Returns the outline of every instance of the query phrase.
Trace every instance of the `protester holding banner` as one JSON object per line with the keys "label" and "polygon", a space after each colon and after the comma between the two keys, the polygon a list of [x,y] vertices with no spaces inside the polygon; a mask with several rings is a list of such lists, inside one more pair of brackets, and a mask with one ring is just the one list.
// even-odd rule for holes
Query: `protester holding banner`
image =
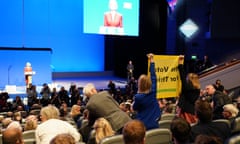
{"label": "protester holding banner", "polygon": [[147,55],[150,61],[150,76],[148,76],[144,74],[140,75],[139,79],[138,80],[138,89],[137,93],[134,97],[133,108],[133,110],[137,112],[137,114],[136,119],[141,120],[144,124],[145,125],[147,130],[157,128],[159,128],[158,121],[161,116],[161,113],[160,108],[158,104],[158,102],[156,98],[157,82],[155,69],[155,65],[153,57],[153,54],[149,54]]}
{"label": "protester holding banner", "polygon": [[178,105],[179,109],[180,107],[179,116],[185,119],[191,124],[191,123],[195,123],[197,122],[197,118],[195,114],[195,108],[194,110],[195,101],[199,98],[200,92],[200,84],[199,79],[197,74],[193,73],[188,73],[187,78],[184,71],[183,63],[184,61],[184,56],[179,56],[179,63],[178,67],[180,75],[182,86],[182,90],[179,98]]}

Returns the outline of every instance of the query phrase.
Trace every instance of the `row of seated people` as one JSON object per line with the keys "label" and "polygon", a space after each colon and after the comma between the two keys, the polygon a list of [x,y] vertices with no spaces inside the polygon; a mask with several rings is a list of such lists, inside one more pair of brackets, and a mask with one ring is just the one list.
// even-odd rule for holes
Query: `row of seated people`
{"label": "row of seated people", "polygon": [[[59,115],[59,111],[58,110],[55,106],[50,105],[42,108],[40,114],[41,123],[38,124],[40,125],[36,125],[38,122],[37,117],[33,115],[29,115],[26,119],[25,123],[27,124],[31,121],[33,126],[31,130],[32,130],[35,130],[32,139],[35,139],[36,143],[46,143],[49,141],[50,143],[59,142],[58,136],[61,139],[65,136],[70,134],[73,138],[74,139],[74,143],[79,143],[79,135],[73,127],[63,121],[63,119],[59,120],[58,115]],[[103,137],[110,136],[112,136],[119,133],[115,133],[110,124],[105,118],[98,118],[95,122],[93,127],[91,129],[91,134],[87,143],[91,144],[99,143]],[[13,139],[9,139],[9,135],[11,135],[8,130],[12,130],[16,131],[12,134],[15,134],[20,131],[22,136],[23,135],[28,131],[31,129],[26,128],[22,129],[18,121],[10,121],[7,125],[6,123],[7,118],[6,118],[2,121],[4,124],[4,129],[2,130],[3,138],[3,142],[7,144],[8,141],[19,140],[15,138]],[[80,111],[80,107],[76,105],[73,105],[71,113],[73,117],[74,115],[74,111],[76,110]],[[24,142],[28,139],[23,139]],[[52,136],[55,135],[56,139]],[[66,135],[64,131],[68,133]],[[24,138],[24,136],[21,137]]]}
{"label": "row of seated people", "polygon": [[[225,143],[227,144],[232,137],[239,136],[240,134],[240,118],[239,111],[235,105],[233,104],[227,104],[223,106],[223,114],[222,112],[223,118],[221,119],[213,119],[213,109],[211,105],[208,100],[201,98],[200,98],[196,101],[195,106],[195,112],[198,119],[198,122],[191,124],[187,122],[189,126],[189,135],[186,141],[192,143],[196,140],[199,135],[205,134],[209,136],[213,136],[215,138],[221,143]],[[159,122],[159,127],[162,128],[172,129],[172,124],[175,118],[180,118],[178,114],[179,113],[172,113],[166,112],[168,113],[163,113]],[[184,138],[184,136],[183,135],[178,138]],[[184,130],[183,126],[181,130]],[[185,119],[182,120],[186,121]]]}
{"label": "row of seated people", "polygon": [[[203,111],[203,118],[199,118],[200,122],[200,124],[202,119],[202,123],[207,123],[212,120],[211,119],[212,110],[209,104],[210,103],[205,103],[208,101],[203,101],[205,102],[201,102],[199,107],[201,108],[196,108],[196,110],[202,109],[201,110],[202,113]],[[82,119],[82,123],[85,120],[87,120],[87,109],[84,110],[83,114],[79,114],[81,113],[80,111],[81,107],[79,106],[73,106],[72,109],[71,115],[73,119],[74,120],[79,123],[79,119]],[[89,136],[91,136],[92,130],[95,130],[100,127],[98,121],[104,121],[103,119],[99,119],[99,120],[95,122],[94,127],[91,127],[89,128],[91,133],[90,134]],[[26,117],[25,123],[27,124],[30,120],[37,121],[37,117],[34,117],[33,115]],[[81,124],[78,126],[80,134],[83,134],[84,136],[84,133],[82,133],[82,128],[85,128],[83,127],[88,125]],[[233,112],[233,108],[232,107],[230,108],[226,108],[226,110],[225,112],[229,111],[229,115],[231,113],[232,115],[237,114]],[[225,129],[224,131],[227,134],[221,135],[227,137],[223,139],[227,140],[231,134],[229,136],[227,133],[228,129]],[[218,130],[225,127],[223,126],[215,126],[218,128],[214,131],[222,132],[224,132],[220,130]],[[91,143],[92,139],[94,141],[91,137],[90,139],[87,139],[87,141],[83,140],[87,143]],[[203,133],[208,133],[213,130],[209,130],[206,132],[200,132]],[[23,131],[24,129],[24,131],[29,130],[25,127],[24,127]],[[191,138],[191,141],[195,140],[197,138]],[[168,112],[166,111],[165,110],[162,116],[166,113]],[[6,127],[5,122],[3,122],[4,124],[4,128]],[[197,125],[198,124],[194,125],[192,129],[194,129],[195,125],[196,127]],[[20,115],[16,115],[16,117],[20,117]],[[18,120],[18,118],[14,118],[14,120]],[[34,127],[36,128],[37,126],[35,125]],[[130,101],[126,102],[129,103],[129,102]],[[78,119],[75,118],[79,117],[78,118]],[[67,120],[65,119],[64,119],[62,120]],[[197,135],[199,135],[198,132]],[[83,115],[84,113],[84,117]],[[201,125],[200,127],[202,127]],[[75,111],[77,112],[74,112]],[[106,120],[105,121],[106,123]],[[38,122],[37,123],[38,125]]]}
{"label": "row of seated people", "polygon": [[[215,123],[211,121],[212,115],[210,111],[211,107],[208,102],[200,100],[196,103],[196,108],[198,112],[199,119],[199,123],[195,125],[191,126],[186,120],[178,117],[173,118],[170,127],[171,134],[167,135],[165,133],[164,137],[168,136],[169,142],[169,143],[173,141],[174,144],[184,143],[201,144],[201,143],[208,144],[223,144],[223,138],[230,138],[228,133],[229,126],[224,123]],[[142,122],[137,120],[128,121],[124,126],[122,133],[123,138],[122,142],[126,144],[134,144],[148,142],[151,140],[147,134],[158,129],[147,130]],[[66,125],[65,133],[63,132],[57,132],[54,130],[61,130],[55,126],[61,127],[63,123],[57,120],[57,117],[50,115],[53,117],[46,120],[48,124],[51,124],[53,130],[46,129],[42,129],[41,131],[36,130],[36,140],[38,133],[45,132],[48,130],[47,134],[51,134],[52,131],[57,134],[51,138],[50,137],[49,144],[59,144],[63,141],[70,144],[75,144],[79,143],[73,133],[69,132]],[[95,122],[92,130],[91,131],[91,135],[87,143],[91,144],[100,143],[105,139],[103,138],[119,135],[119,133],[115,133],[112,128],[110,123],[104,118],[98,118]],[[11,133],[15,134],[17,132],[23,132],[15,125],[10,125],[3,133],[3,142],[10,140],[17,140],[15,139],[8,139]],[[44,110],[47,110],[48,114],[54,114],[58,110],[52,106],[47,106],[49,107],[43,108],[43,112],[47,112]],[[158,137],[157,142],[154,142],[161,144],[164,138]],[[194,134],[195,138],[193,140],[192,137]],[[57,125],[51,122],[57,123]],[[43,114],[43,119],[45,117]],[[224,133],[225,135],[220,135]],[[170,138],[172,134],[172,139]]]}

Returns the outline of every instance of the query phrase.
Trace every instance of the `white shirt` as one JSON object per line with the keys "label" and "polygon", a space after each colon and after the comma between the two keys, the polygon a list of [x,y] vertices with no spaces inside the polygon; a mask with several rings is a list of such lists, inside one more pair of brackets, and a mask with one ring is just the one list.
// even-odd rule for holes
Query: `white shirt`
{"label": "white shirt", "polygon": [[37,127],[35,135],[36,139],[36,144],[46,144],[50,143],[50,142],[56,135],[64,133],[67,133],[73,136],[76,142],[79,142],[80,138],[80,134],[74,126],[65,121],[57,119],[50,119],[42,123]]}

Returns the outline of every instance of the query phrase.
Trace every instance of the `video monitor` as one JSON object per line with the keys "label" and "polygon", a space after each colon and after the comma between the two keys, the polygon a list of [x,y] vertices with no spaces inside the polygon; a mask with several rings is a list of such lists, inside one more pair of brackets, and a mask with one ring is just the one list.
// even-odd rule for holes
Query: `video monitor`
{"label": "video monitor", "polygon": [[83,7],[83,15],[84,19],[83,22],[84,28],[84,33],[96,34],[109,35],[130,36],[139,36],[139,12],[140,14],[139,6],[140,0],[84,0]]}

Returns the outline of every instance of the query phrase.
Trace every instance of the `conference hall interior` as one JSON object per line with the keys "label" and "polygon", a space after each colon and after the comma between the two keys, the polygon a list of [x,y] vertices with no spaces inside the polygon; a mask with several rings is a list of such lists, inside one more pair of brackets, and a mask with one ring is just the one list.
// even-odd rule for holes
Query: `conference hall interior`
{"label": "conference hall interior", "polygon": [[[109,10],[108,5],[109,0],[17,0],[0,1],[0,53],[1,57],[0,66],[0,98],[7,97],[6,103],[13,103],[17,96],[22,100],[24,109],[27,113],[31,110],[28,104],[27,90],[30,82],[30,86],[34,85],[38,94],[39,103],[42,98],[41,91],[46,84],[52,91],[54,87],[58,93],[63,87],[71,98],[70,90],[73,85],[77,87],[82,102],[85,98],[83,94],[83,89],[86,84],[93,83],[99,91],[107,90],[111,93],[127,93],[132,96],[117,98],[119,103],[129,98],[133,98],[133,93],[137,93],[137,80],[141,74],[147,74],[149,71],[147,54],[151,53],[162,56],[175,56],[184,55],[184,68],[187,73],[194,73],[198,74],[202,90],[209,84],[214,84],[217,80],[221,80],[227,94],[233,99],[235,103],[240,103],[240,79],[239,75],[240,69],[240,12],[238,0],[227,1],[221,0],[118,0],[118,11],[122,17],[122,23],[120,27],[115,29],[105,26],[104,15]],[[127,66],[130,60],[134,66],[133,75],[136,88],[132,88],[129,93],[129,84],[130,80]],[[0,105],[0,115],[7,116],[7,111],[14,111],[17,109],[3,109]],[[206,66],[203,59],[207,57],[211,64]],[[109,82],[114,83],[114,90],[109,86]],[[73,105],[69,102],[69,111]],[[30,74],[26,68],[31,67]],[[176,95],[169,99],[175,99]],[[103,30],[107,31],[105,34]]]}

